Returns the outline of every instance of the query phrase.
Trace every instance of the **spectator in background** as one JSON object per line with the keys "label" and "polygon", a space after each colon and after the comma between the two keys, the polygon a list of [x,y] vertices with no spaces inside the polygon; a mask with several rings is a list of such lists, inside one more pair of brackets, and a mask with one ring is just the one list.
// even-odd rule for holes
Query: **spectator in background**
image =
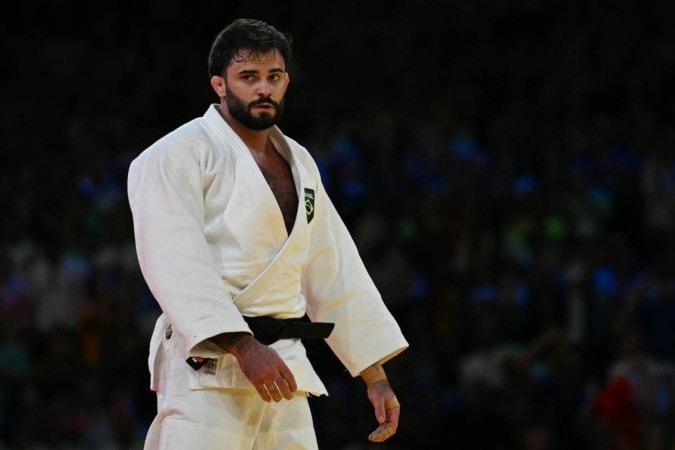
{"label": "spectator in background", "polygon": [[[4,403],[12,408],[0,424],[0,448],[123,448],[128,441],[128,417],[134,422],[131,448],[141,447],[156,410],[156,399],[145,383],[148,339],[160,310],[129,253],[134,245],[124,187],[130,160],[143,148],[202,107],[210,89],[195,94],[206,31],[223,15],[262,11],[287,25],[299,38],[287,111],[313,112],[286,114],[283,129],[312,145],[326,190],[355,236],[372,201],[378,204],[400,239],[396,252],[417,273],[410,292],[399,293],[398,300],[417,316],[399,321],[415,350],[387,363],[398,397],[410,412],[388,449],[447,449],[447,436],[464,434],[458,385],[460,361],[476,352],[475,322],[468,313],[479,285],[499,290],[504,340],[524,347],[540,335],[553,318],[569,334],[538,361],[537,368],[549,368],[560,417],[553,445],[556,450],[597,450],[578,430],[585,425],[579,413],[606,387],[611,365],[619,359],[612,343],[631,328],[641,331],[643,351],[662,364],[673,363],[673,283],[672,168],[674,83],[670,1],[615,4],[551,2],[490,3],[462,2],[449,5],[451,14],[433,14],[404,2],[365,2],[356,10],[326,2],[321,22],[292,2],[233,2],[225,13],[216,2],[189,9],[170,2],[142,2],[131,15],[123,3],[108,2],[82,11],[87,21],[72,15],[67,2],[46,2],[37,14],[22,3],[32,26],[11,19],[3,27],[3,44],[15,70],[4,71],[1,189],[3,204],[0,238],[7,261],[1,296],[0,330],[19,329],[2,338],[6,361],[25,360],[27,366],[2,364]],[[344,431],[358,414],[371,415],[372,406],[362,393],[362,381],[344,378],[341,365],[330,351],[311,357],[332,395],[312,400],[321,449],[338,450],[363,445]],[[475,449],[481,439],[499,438],[500,429],[483,424],[463,449]],[[72,384],[44,377],[44,362],[64,357],[72,369],[57,363],[55,377],[73,376]],[[664,402],[660,420],[674,430],[673,404]],[[53,359],[51,340],[72,349]],[[157,29],[190,29],[191,33],[157,33]],[[124,420],[114,423],[113,411],[125,411]],[[372,260],[380,269],[391,263],[384,258]],[[106,295],[85,290],[97,283]],[[52,89],[34,89],[47,78]],[[90,94],[105,86],[105,99]],[[43,283],[46,272],[54,276],[55,284]],[[656,446],[657,432],[645,442]],[[516,439],[501,447],[518,448]],[[136,76],[150,67],[149,77]],[[366,428],[349,429],[360,436]]]}

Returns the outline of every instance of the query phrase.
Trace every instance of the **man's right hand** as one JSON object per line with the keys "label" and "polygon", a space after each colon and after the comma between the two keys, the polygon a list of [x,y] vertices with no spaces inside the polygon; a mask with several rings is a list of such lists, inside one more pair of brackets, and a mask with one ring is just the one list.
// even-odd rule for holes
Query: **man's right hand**
{"label": "man's right hand", "polygon": [[236,332],[232,333],[224,333],[211,338],[217,344],[235,356],[243,372],[257,390],[263,400],[267,402],[272,400],[279,402],[283,398],[290,400],[297,389],[297,385],[293,374],[275,350],[258,342],[251,334],[243,332]]}

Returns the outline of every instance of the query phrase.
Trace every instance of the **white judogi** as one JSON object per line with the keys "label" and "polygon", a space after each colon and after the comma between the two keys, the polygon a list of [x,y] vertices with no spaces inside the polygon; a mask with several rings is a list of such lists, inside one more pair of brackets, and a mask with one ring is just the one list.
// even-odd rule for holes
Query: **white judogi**
{"label": "white judogi", "polygon": [[[242,316],[266,315],[281,318],[302,317],[305,313],[314,321],[334,322],[335,327],[327,343],[353,377],[373,363],[386,361],[409,346],[362,263],[351,237],[324,190],[317,167],[307,150],[281,133],[277,126],[271,129],[270,138],[274,146],[290,165],[300,203],[292,232],[288,236],[280,209],[270,188],[248,149],[212,105],[203,116],[184,125],[156,142],[133,161],[129,169],[128,192],[133,215],[138,257],[146,282],[163,310],[152,337],[149,361],[152,389],[162,394],[167,373],[158,374],[158,351],[168,333],[180,340],[186,354],[216,359],[196,372],[185,364],[190,389],[241,389],[257,393],[241,370],[235,358],[210,341],[210,337],[224,332],[250,331]],[[298,390],[316,395],[326,394],[326,389],[311,365],[300,340],[281,340],[272,345],[295,376]]]}

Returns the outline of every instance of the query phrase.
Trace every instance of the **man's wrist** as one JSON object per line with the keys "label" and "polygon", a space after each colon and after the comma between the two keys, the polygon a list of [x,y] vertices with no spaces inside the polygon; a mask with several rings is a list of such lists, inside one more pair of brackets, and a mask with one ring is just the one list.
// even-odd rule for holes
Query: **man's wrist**
{"label": "man's wrist", "polygon": [[375,364],[363,370],[360,374],[367,386],[370,386],[379,381],[387,380],[386,374],[383,368],[380,364]]}
{"label": "man's wrist", "polygon": [[211,338],[211,340],[228,352],[235,356],[238,360],[239,359],[243,349],[252,340],[254,340],[253,336],[249,333],[245,332],[232,332],[228,333],[222,333]]}

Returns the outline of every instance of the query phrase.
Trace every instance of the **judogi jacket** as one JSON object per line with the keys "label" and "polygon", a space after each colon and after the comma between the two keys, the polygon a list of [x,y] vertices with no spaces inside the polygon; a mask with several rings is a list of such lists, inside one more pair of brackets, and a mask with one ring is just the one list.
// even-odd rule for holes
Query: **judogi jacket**
{"label": "judogi jacket", "polygon": [[[352,238],[323,188],[317,166],[307,150],[273,126],[269,139],[290,165],[300,203],[291,234],[287,233],[282,214],[273,193],[247,147],[220,115],[215,105],[211,105],[204,115],[176,129],[143,151],[130,165],[128,176],[128,195],[133,217],[137,253],[144,278],[163,312],[158,320],[151,340],[149,362],[152,390],[158,390],[156,363],[157,350],[169,327],[182,341],[189,355],[215,359],[215,363],[196,371],[189,367],[191,389],[218,388],[254,389],[241,370],[236,358],[210,340],[215,335],[228,332],[251,332],[242,316],[271,316],[283,319],[308,316],[311,320],[336,323],[326,342],[353,377],[373,363],[386,361],[405,349],[408,345],[362,262]],[[299,390],[317,395],[326,394],[326,390],[307,357],[301,340],[287,339],[271,344],[294,374]]]}

